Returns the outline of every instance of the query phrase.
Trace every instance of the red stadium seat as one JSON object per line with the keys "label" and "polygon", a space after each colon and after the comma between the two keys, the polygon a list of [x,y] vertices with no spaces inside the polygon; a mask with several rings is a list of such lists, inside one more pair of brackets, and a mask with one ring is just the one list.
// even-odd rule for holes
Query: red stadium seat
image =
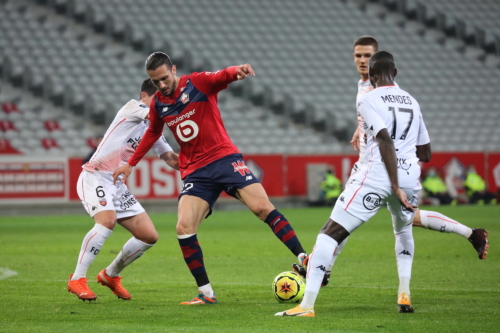
{"label": "red stadium seat", "polygon": [[58,131],[62,130],[59,124],[56,120],[47,120],[44,122],[44,126],[47,131],[52,132],[54,131]]}
{"label": "red stadium seat", "polygon": [[60,147],[56,140],[53,138],[46,137],[41,139],[41,144],[44,148],[48,150],[52,148],[60,148]]}
{"label": "red stadium seat", "polygon": [[17,107],[17,105],[13,102],[6,102],[2,103],[2,109],[6,114],[15,113],[20,113],[20,111]]}
{"label": "red stadium seat", "polygon": [[17,131],[17,129],[13,122],[12,121],[3,119],[4,120],[0,120],[0,130],[4,132],[11,131]]}
{"label": "red stadium seat", "polygon": [[0,154],[20,154],[22,153],[17,150],[11,145],[9,140],[4,138],[0,138]]}

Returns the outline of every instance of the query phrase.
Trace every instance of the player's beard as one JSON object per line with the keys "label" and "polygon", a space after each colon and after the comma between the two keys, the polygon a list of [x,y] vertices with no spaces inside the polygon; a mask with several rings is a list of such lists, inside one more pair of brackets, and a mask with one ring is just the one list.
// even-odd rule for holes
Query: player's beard
{"label": "player's beard", "polygon": [[170,87],[169,88],[169,93],[163,93],[160,89],[160,92],[163,96],[168,97],[173,95],[176,89],[177,85],[177,83],[175,79],[174,81]]}

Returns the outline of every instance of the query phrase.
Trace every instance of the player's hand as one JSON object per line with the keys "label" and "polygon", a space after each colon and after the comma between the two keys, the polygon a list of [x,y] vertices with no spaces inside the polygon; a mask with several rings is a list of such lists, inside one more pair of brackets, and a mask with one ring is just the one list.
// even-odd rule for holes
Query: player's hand
{"label": "player's hand", "polygon": [[359,150],[360,148],[360,142],[359,127],[358,127],[353,135],[352,139],[351,139],[350,143],[355,151]]}
{"label": "player's hand", "polygon": [[414,206],[408,201],[407,196],[405,192],[399,188],[395,191],[395,194],[403,207],[408,210],[412,212],[416,212],[415,211],[418,207],[419,206]]}
{"label": "player's hand", "polygon": [[113,183],[116,184],[116,180],[117,182],[119,176],[123,174],[123,178],[121,180],[122,183],[126,183],[126,181],[129,175],[131,174],[133,167],[131,166],[128,163],[124,165],[115,170],[112,175],[113,177]]}
{"label": "player's hand", "polygon": [[255,73],[250,64],[242,64],[244,65],[239,65],[237,69],[237,79],[240,80],[245,79],[248,75],[255,76]]}

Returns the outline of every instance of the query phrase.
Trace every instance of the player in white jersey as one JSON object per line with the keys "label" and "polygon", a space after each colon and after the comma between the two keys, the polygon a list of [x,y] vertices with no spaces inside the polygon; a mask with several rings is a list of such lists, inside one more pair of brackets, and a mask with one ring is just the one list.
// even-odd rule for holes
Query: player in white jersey
{"label": "player in white jersey", "polygon": [[414,252],[414,248],[411,223],[416,210],[418,192],[421,188],[419,181],[420,169],[415,149],[417,142],[430,146],[430,140],[417,101],[407,93],[394,85],[394,77],[397,73],[392,55],[385,51],[379,51],[372,56],[369,62],[369,73],[371,81],[376,90],[365,95],[358,104],[358,111],[362,118],[362,125],[367,137],[366,146],[367,150],[366,163],[355,173],[336,203],[329,219],[321,230],[307,266],[307,281],[304,298],[300,305],[290,310],[277,313],[276,316],[296,316],[315,317],[314,306],[326,269],[330,265],[337,247],[356,229],[375,215],[382,205],[387,204],[392,217],[394,232],[397,238],[396,252],[398,257],[398,270],[406,279],[400,279],[399,296],[409,302],[398,305],[400,312],[414,312],[409,299],[409,283]]}
{"label": "player in white jersey", "polygon": [[[147,78],[141,86],[140,101],[132,99],[120,109],[104,136],[96,151],[88,163],[83,165],[83,169],[77,184],[77,192],[87,213],[94,219],[95,225],[87,234],[83,240],[75,271],[70,277],[67,290],[83,300],[94,300],[98,297],[88,286],[86,280],[86,274],[89,267],[101,249],[105,241],[111,234],[117,222],[130,232],[133,236],[123,247],[121,251],[112,263],[98,274],[97,281],[103,285],[109,287],[119,298],[127,300],[131,299],[129,292],[122,286],[120,274],[123,269],[134,261],[155,244],[159,236],[151,220],[141,205],[134,196],[121,181],[113,184],[112,172],[117,168],[125,164],[132,155],[148,127],[149,105],[157,88]],[[178,169],[178,156],[167,143],[162,135],[153,147],[158,156],[174,169]]]}
{"label": "player in white jersey", "polygon": [[[447,216],[437,212],[417,209],[416,213],[412,222],[413,226],[446,233],[454,233],[462,236],[469,240],[477,252],[479,259],[485,259],[487,254],[488,244],[488,234],[486,230],[482,229],[472,229]],[[356,106],[363,96],[374,89],[369,79],[368,70],[368,63],[370,58],[378,49],[378,42],[373,36],[363,36],[354,41],[353,48],[353,59],[360,77],[358,84],[358,92],[356,98]],[[351,177],[347,183],[348,184],[352,181],[352,177],[366,162],[367,151],[366,150],[367,137],[362,127],[362,119],[358,111],[358,126],[350,143],[351,143],[354,149],[359,151],[359,159],[354,165],[351,172]],[[330,279],[331,271],[337,258],[338,258],[348,239],[347,237],[336,249],[331,264],[327,266],[323,281],[321,286],[326,286]],[[417,154],[420,162],[428,162],[431,157],[430,145],[426,145],[421,142],[417,142]],[[308,259],[306,256],[303,261],[292,265],[293,269],[303,276],[306,275],[305,266],[306,268]]]}
{"label": "player in white jersey", "polygon": [[[412,222],[414,227],[420,227],[436,231],[448,233],[454,233],[462,236],[469,240],[477,252],[479,259],[485,259],[487,254],[488,244],[488,234],[486,230],[482,229],[472,229],[440,213],[431,211],[426,211],[418,209]],[[360,80],[358,83],[358,92],[356,100],[356,104],[367,93],[373,90],[373,86],[370,82],[368,75],[368,62],[372,54],[378,51],[378,42],[373,36],[363,36],[354,41],[353,48],[353,57],[357,70],[360,75]],[[358,125],[358,127],[351,140],[354,150],[359,150],[359,159],[355,164],[353,168],[352,173],[356,172],[359,167],[366,162],[366,137],[362,127]],[[417,155],[421,162],[429,162],[431,155],[431,150],[420,142],[417,142]],[[358,114],[358,122],[359,124],[359,112]]]}

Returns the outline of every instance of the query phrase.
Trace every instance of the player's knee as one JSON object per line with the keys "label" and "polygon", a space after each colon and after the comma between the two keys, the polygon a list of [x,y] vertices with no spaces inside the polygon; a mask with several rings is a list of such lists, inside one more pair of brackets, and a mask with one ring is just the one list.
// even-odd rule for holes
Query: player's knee
{"label": "player's knee", "polygon": [[332,238],[337,241],[338,244],[342,243],[350,234],[344,227],[331,219],[330,218],[320,231],[320,233],[326,234]]}
{"label": "player's knee", "polygon": [[267,217],[275,208],[272,204],[272,203],[267,200],[260,200],[250,207],[252,211],[257,217],[263,221],[265,221]]}
{"label": "player's knee", "polygon": [[188,220],[179,220],[176,226],[176,231],[177,235],[185,235],[192,234],[196,233],[196,228],[194,223],[193,223]]}
{"label": "player's knee", "polygon": [[158,240],[159,236],[157,232],[155,231],[143,236],[139,239],[139,240],[147,244],[151,245],[155,244]]}
{"label": "player's knee", "polygon": [[100,219],[95,221],[96,223],[101,225],[105,227],[110,230],[113,230],[116,224],[117,223],[115,219],[109,218],[102,219],[102,218]]}
{"label": "player's knee", "polygon": [[413,219],[412,224],[415,227],[422,227],[422,223],[420,214],[420,210],[417,210],[417,211]]}

